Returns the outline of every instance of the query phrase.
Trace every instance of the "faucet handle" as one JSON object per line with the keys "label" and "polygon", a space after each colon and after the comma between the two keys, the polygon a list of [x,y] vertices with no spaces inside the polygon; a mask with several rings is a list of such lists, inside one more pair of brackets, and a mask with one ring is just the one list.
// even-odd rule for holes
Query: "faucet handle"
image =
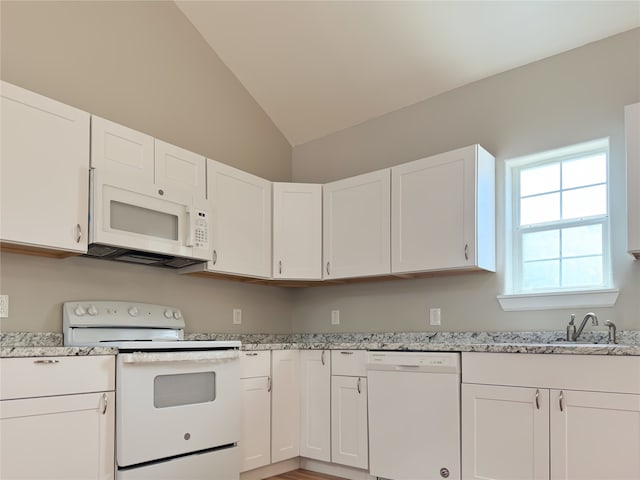
{"label": "faucet handle", "polygon": [[606,320],[604,324],[604,325],[608,327],[608,343],[611,344],[615,344],[617,343],[616,334],[616,326],[612,321],[608,320]]}
{"label": "faucet handle", "polygon": [[573,312],[570,316],[569,326],[570,325],[574,325],[574,323],[576,315]]}
{"label": "faucet handle", "polygon": [[575,335],[576,337],[576,327],[574,323],[575,318],[575,314],[572,313],[570,316],[570,320],[569,323],[566,328],[566,341],[570,342],[576,340]]}

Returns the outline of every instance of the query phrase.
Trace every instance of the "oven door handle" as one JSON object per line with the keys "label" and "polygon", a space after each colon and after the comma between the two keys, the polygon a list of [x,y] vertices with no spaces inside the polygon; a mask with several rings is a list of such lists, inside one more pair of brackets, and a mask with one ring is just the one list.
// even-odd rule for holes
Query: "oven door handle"
{"label": "oven door handle", "polygon": [[136,352],[119,354],[123,363],[130,364],[142,364],[163,362],[164,363],[187,362],[210,363],[219,363],[238,359],[240,355],[238,350],[232,349],[227,350],[195,351],[159,352]]}

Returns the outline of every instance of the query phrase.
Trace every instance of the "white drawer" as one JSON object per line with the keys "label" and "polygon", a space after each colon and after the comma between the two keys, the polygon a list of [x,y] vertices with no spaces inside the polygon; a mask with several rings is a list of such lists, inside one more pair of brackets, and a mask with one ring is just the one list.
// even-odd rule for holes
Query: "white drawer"
{"label": "white drawer", "polygon": [[566,355],[542,354],[523,354],[462,352],[462,383],[472,383],[511,386],[539,387],[548,388],[640,394],[640,356],[615,356],[570,354]]}
{"label": "white drawer", "polygon": [[271,375],[270,370],[271,351],[241,351],[241,369],[240,378],[265,377]]}
{"label": "white drawer", "polygon": [[48,357],[0,358],[0,400],[46,396],[109,391],[115,389],[115,355],[97,355],[95,356],[68,356]]}
{"label": "white drawer", "polygon": [[331,355],[332,375],[355,376],[364,377],[367,375],[366,370],[366,366],[367,352],[364,350],[332,350]]}

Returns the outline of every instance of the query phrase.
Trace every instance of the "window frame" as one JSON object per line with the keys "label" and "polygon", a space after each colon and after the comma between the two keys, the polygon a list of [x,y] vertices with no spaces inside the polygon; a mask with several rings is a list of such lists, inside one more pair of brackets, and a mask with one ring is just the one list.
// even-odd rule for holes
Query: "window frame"
{"label": "window frame", "polygon": [[[504,294],[497,296],[503,310],[522,310],[556,308],[563,308],[563,296],[566,301],[566,307],[586,306],[612,306],[617,299],[618,290],[613,288],[612,269],[611,231],[610,220],[611,216],[610,205],[611,187],[609,138],[607,137],[512,159],[505,160],[505,261]],[[562,169],[562,162],[603,152],[606,157],[606,214],[547,222],[520,228],[520,182],[519,175],[522,170],[547,164],[559,163]],[[585,287],[568,287],[529,289],[522,289],[522,271],[523,263],[522,239],[523,233],[590,225],[602,225],[602,256],[603,280],[602,284]],[[563,191],[561,184],[558,192],[571,191],[572,187]]]}

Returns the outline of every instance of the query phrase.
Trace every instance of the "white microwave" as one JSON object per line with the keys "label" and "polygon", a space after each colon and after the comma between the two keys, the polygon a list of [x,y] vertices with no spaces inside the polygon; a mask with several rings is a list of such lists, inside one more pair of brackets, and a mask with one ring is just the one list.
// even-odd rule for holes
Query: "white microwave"
{"label": "white microwave", "polygon": [[198,201],[190,192],[173,189],[169,192],[160,187],[93,168],[90,173],[90,207],[88,256],[125,262],[173,268],[179,268],[212,260],[212,253],[209,247],[210,229],[209,215],[206,204],[203,200]]}

